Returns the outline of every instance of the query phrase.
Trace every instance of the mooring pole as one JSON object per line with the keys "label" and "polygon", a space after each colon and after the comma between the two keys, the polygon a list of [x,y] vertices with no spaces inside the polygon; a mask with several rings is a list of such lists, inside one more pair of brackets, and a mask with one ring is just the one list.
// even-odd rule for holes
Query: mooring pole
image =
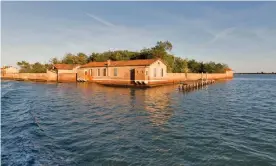
{"label": "mooring pole", "polygon": [[203,71],[201,74],[201,83],[203,87]]}

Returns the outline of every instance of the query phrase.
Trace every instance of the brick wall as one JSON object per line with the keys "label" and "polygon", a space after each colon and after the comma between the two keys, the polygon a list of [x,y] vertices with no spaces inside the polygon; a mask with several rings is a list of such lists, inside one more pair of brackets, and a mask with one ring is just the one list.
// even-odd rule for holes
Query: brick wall
{"label": "brick wall", "polygon": [[49,71],[46,72],[48,73],[7,73],[2,76],[1,75],[1,79],[5,79],[20,80],[25,81],[23,80],[30,81],[56,81],[57,79],[57,74],[53,72]]}
{"label": "brick wall", "polygon": [[77,74],[75,73],[59,73],[58,76],[58,82],[76,82],[77,78]]}

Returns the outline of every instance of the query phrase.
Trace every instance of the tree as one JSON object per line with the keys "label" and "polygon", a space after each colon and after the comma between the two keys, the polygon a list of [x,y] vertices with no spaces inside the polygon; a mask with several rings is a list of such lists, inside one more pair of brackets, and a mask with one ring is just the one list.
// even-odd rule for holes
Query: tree
{"label": "tree", "polygon": [[50,61],[51,64],[56,64],[63,63],[59,60],[57,59],[59,58],[54,57],[56,58],[52,58]]}
{"label": "tree", "polygon": [[25,61],[20,61],[22,62],[17,62],[17,64],[20,68],[19,72],[22,73],[27,73],[31,71],[31,67],[30,63],[29,63]]}
{"label": "tree", "polygon": [[38,62],[37,62],[33,64],[32,67],[31,73],[46,73],[47,69],[46,66]]}
{"label": "tree", "polygon": [[171,43],[169,41],[161,42],[163,41],[158,41],[156,47],[161,48],[167,51],[171,51],[173,47]]}
{"label": "tree", "polygon": [[199,73],[203,72],[214,73],[223,73],[228,66],[226,64],[211,62],[206,62],[206,63],[195,61],[194,59],[190,60],[181,58],[182,57],[177,57],[171,53],[173,46],[169,41],[158,41],[155,46],[148,48],[144,48],[139,51],[119,50],[113,51],[95,52],[91,53],[89,56],[84,53],[80,52],[75,55],[71,53],[66,53],[62,59],[54,58],[50,59],[50,64],[41,64],[39,63],[31,64],[25,61],[22,61],[17,63],[20,68],[20,72],[42,72],[50,68],[54,64],[60,63],[71,64],[85,64],[92,61],[102,62],[110,59],[114,61],[123,60],[147,59],[158,58],[162,59],[166,63],[168,72],[180,73],[187,72]]}
{"label": "tree", "polygon": [[186,63],[188,63],[188,67],[190,71],[191,72],[196,73],[200,72],[200,68],[201,70],[200,66],[201,67],[199,62],[198,62],[193,59],[191,60],[190,60]]}
{"label": "tree", "polygon": [[37,62],[33,64],[31,64],[25,61],[20,61],[22,62],[17,62],[17,64],[20,68],[19,72],[22,73],[46,73],[47,69],[49,68],[49,64],[42,64],[38,62]]}
{"label": "tree", "polygon": [[173,73],[182,73],[187,72],[188,65],[186,60],[183,59],[179,57],[177,57],[176,56],[175,61],[173,68]]}
{"label": "tree", "polygon": [[76,64],[86,64],[88,61],[88,56],[85,54],[80,52],[80,54],[79,52],[75,58],[76,58]]}

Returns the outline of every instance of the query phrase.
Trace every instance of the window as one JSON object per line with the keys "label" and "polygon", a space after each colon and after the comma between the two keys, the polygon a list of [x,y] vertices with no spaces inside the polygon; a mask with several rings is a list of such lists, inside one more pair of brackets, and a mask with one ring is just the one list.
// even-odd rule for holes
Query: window
{"label": "window", "polygon": [[118,73],[118,69],[116,68],[114,68],[114,76],[117,76],[118,75],[117,71]]}
{"label": "window", "polygon": [[90,76],[94,75],[92,73],[92,69],[90,69]]}
{"label": "window", "polygon": [[104,68],[103,71],[103,76],[106,76],[106,68]]}
{"label": "window", "polygon": [[100,76],[100,69],[98,69],[98,76]]}
{"label": "window", "polygon": [[154,68],[154,77],[156,77],[156,68]]}
{"label": "window", "polygon": [[87,75],[87,71],[85,71],[85,75]]}
{"label": "window", "polygon": [[161,68],[161,77],[163,77],[163,68]]}
{"label": "window", "polygon": [[148,71],[146,71],[146,75],[148,75]]}

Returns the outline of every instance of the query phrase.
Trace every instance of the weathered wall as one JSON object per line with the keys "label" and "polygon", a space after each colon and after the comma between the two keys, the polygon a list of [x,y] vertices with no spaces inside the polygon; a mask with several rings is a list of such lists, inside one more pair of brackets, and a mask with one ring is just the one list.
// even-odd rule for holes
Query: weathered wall
{"label": "weathered wall", "polygon": [[140,67],[142,68],[134,68],[136,69],[132,71],[135,72],[132,74],[134,74],[133,78],[137,81],[146,81],[148,77],[146,75],[145,71],[145,67]]}
{"label": "weathered wall", "polygon": [[187,80],[198,80],[202,78],[203,77],[204,79],[204,74],[198,73],[187,73]]}
{"label": "weathered wall", "polygon": [[19,73],[19,70],[17,68],[13,67],[7,67],[9,68],[4,68],[2,69],[1,67],[1,75],[10,74],[15,73]]}
{"label": "weathered wall", "polygon": [[58,76],[58,82],[76,82],[77,80],[77,74],[75,73],[59,73]]}
{"label": "weathered wall", "polygon": [[190,81],[199,80],[203,78],[204,79],[214,79],[214,80],[218,79],[222,79],[233,78],[233,72],[227,72],[225,73],[202,73],[183,73],[167,73],[167,75],[166,79],[169,81],[175,82],[178,81]]}
{"label": "weathered wall", "polygon": [[186,79],[186,73],[167,73],[167,78],[168,80],[172,80],[185,81]]}
{"label": "weathered wall", "polygon": [[79,68],[79,67],[80,66],[76,67],[71,70],[66,70],[60,69],[59,68],[58,73],[77,73],[77,72]]}
{"label": "weathered wall", "polygon": [[[77,74],[78,79],[82,80],[93,81],[111,80],[124,81],[130,81],[131,77],[131,70],[137,68],[141,68],[141,66],[127,66],[123,67],[98,67],[88,68],[83,68],[78,70],[78,76]],[[115,68],[117,69],[117,76],[114,75],[114,72]],[[106,69],[106,76],[104,76],[104,69]],[[100,71],[100,75],[98,75],[98,68]],[[88,74],[86,75],[85,76],[85,71]]]}
{"label": "weathered wall", "polygon": [[58,81],[57,80],[57,73],[56,72],[47,70],[47,81],[54,82]]}
{"label": "weathered wall", "polygon": [[[131,70],[133,69],[137,69],[141,70],[141,68],[144,68],[142,74],[146,76],[145,77],[146,78],[142,78],[143,77],[145,76],[139,75],[141,74],[135,76],[140,77],[142,79],[149,80],[147,79],[155,80],[157,81],[161,79],[161,80],[165,79],[167,72],[166,65],[162,63],[164,62],[158,61],[156,61],[156,62],[149,66],[133,66],[113,67],[98,67],[86,68],[78,69],[78,76],[77,76],[79,80],[98,81],[109,80],[126,81],[130,81],[131,79]],[[117,76],[114,75],[114,70],[117,69]],[[104,69],[106,69],[106,76],[104,76]],[[156,77],[154,74],[154,69],[156,69]],[[100,74],[98,74],[98,69],[100,70]],[[162,74],[161,69],[163,69],[163,77]],[[83,74],[87,71],[87,75]]]}
{"label": "weathered wall", "polygon": [[208,79],[215,79],[213,80],[220,79],[226,79],[227,77],[226,73],[211,73],[213,74],[209,74],[207,75]]}
{"label": "weathered wall", "polygon": [[[165,78],[167,73],[167,68],[165,64],[159,60],[150,65],[148,69],[149,73],[148,75],[151,80],[159,80]],[[155,73],[155,69],[156,71],[156,76]],[[163,71],[163,76],[162,73],[162,69]]]}
{"label": "weathered wall", "polygon": [[48,73],[7,73],[0,77],[3,79],[9,79],[18,80],[41,81],[57,81],[57,77],[56,73],[49,71],[46,72]]}

